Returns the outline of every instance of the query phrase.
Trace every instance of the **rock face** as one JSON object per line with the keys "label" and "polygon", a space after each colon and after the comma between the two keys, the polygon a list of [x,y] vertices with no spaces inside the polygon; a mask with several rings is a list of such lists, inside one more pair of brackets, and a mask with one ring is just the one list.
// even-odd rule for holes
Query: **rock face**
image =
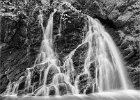
{"label": "rock face", "polygon": [[[116,43],[122,54],[125,62],[126,67],[128,70],[130,78],[135,88],[138,89],[140,88],[140,18],[140,1],[138,0],[76,0],[71,2],[74,7],[83,13],[72,12],[74,11],[68,11],[61,16],[58,11],[54,16],[54,46],[60,60],[63,64],[63,58],[71,51],[76,48],[78,44],[82,43],[82,38],[85,34],[85,30],[83,30],[85,23],[87,19],[85,18],[83,14],[87,14],[95,18],[99,19],[106,29],[110,34]],[[0,93],[4,92],[8,83],[18,80],[20,76],[24,75],[26,68],[32,67],[39,52],[41,44],[43,32],[39,21],[38,15],[40,14],[40,10],[42,10],[43,20],[43,26],[46,27],[47,21],[51,12],[53,11],[52,7],[56,7],[56,5],[51,4],[54,0],[50,0],[50,4],[47,2],[48,5],[44,5],[40,0],[28,0],[28,2],[21,0],[16,1],[6,0],[2,0],[0,14],[0,32],[1,36],[0,43],[1,56],[0,61],[1,65],[0,66]],[[85,44],[76,51],[74,57],[74,62],[75,68],[77,72],[75,73],[80,73],[82,69],[82,66],[78,67],[76,66],[82,65],[85,53],[87,45]],[[86,81],[86,75],[80,76],[85,78],[80,81]],[[91,91],[89,87],[85,92]],[[85,85],[81,85],[82,90]],[[60,20],[60,17],[63,17],[63,20]],[[60,22],[62,26],[60,30]],[[92,77],[95,77],[93,73]],[[80,59],[82,60],[77,60],[77,58]],[[59,85],[63,88],[64,86]],[[83,90],[80,91],[83,92]]]}
{"label": "rock face", "polygon": [[39,51],[40,46],[42,37],[41,35],[42,31],[41,26],[39,26],[37,18],[37,13],[39,12],[35,11],[31,16],[31,12],[33,12],[34,7],[37,2],[31,2],[25,6],[24,3],[25,2],[19,1],[20,3],[15,2],[11,2],[7,0],[8,1],[2,1],[2,8],[0,13],[1,25],[1,32],[0,30],[1,38],[1,56],[0,79],[0,93],[1,93],[5,90],[7,85],[9,81],[14,81],[18,79],[19,79],[19,77],[23,75],[25,70],[27,68],[32,66]]}

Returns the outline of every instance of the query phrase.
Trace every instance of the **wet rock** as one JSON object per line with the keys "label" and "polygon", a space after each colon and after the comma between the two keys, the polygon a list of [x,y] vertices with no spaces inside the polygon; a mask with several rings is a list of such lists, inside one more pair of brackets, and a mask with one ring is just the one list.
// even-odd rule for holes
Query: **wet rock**
{"label": "wet rock", "polygon": [[79,91],[79,94],[85,94],[89,92],[90,94],[90,92],[89,88],[92,88],[88,86],[90,86],[91,82],[91,79],[88,74],[84,73],[82,74],[80,74],[78,78],[78,83],[77,83]]}
{"label": "wet rock", "polygon": [[50,86],[49,89],[49,96],[54,96],[56,94],[56,90],[54,86]]}
{"label": "wet rock", "polygon": [[54,16],[54,47],[56,48],[54,48],[58,54],[58,57],[61,58],[62,58],[68,55],[72,50],[76,49],[77,46],[81,43],[82,43],[83,34],[85,34],[83,28],[84,30],[85,23],[86,21],[85,16],[84,16],[79,13],[71,11],[66,11],[68,12],[63,13],[62,18],[58,17],[60,16],[60,13],[56,13]]}
{"label": "wet rock", "polygon": [[82,73],[84,69],[84,63],[87,56],[88,44],[86,43],[84,44],[78,48],[75,52],[74,56],[72,57],[73,61],[74,68],[76,72],[74,72],[78,75]]}
{"label": "wet rock", "polygon": [[1,92],[4,92],[5,91],[7,86],[9,82],[9,80],[8,80],[6,75],[2,75],[1,73],[0,77],[1,81],[0,82],[0,88]]}

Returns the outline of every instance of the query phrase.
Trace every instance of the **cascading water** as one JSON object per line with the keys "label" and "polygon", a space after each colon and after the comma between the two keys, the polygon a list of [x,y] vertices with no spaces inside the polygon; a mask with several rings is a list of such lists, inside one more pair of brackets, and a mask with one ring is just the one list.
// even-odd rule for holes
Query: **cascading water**
{"label": "cascading water", "polygon": [[[51,14],[48,20],[48,23],[45,29],[43,26],[43,20],[41,14],[40,17],[40,23],[42,27],[43,33],[43,39],[40,51],[40,53],[37,58],[33,67],[27,69],[27,74],[25,79],[25,77],[21,77],[18,82],[10,83],[7,88],[7,89],[4,93],[4,95],[17,95],[18,91],[19,84],[21,83],[24,78],[25,80],[25,88],[24,86],[25,91],[24,95],[39,96],[49,96],[50,94],[57,95],[64,95],[60,90],[61,86],[66,92],[65,94],[80,94],[78,84],[80,76],[85,74],[88,78],[89,79],[91,79],[92,87],[92,92],[95,92],[95,90],[99,92],[109,91],[114,90],[125,90],[130,89],[130,86],[127,77],[126,79],[126,74],[125,72],[123,63],[119,52],[117,48],[110,35],[106,32],[104,28],[99,21],[96,20],[89,16],[87,16],[88,20],[88,31],[81,44],[80,44],[72,51],[65,57],[65,60],[63,66],[59,66],[56,52],[54,52],[53,47],[53,41],[52,37],[53,33],[53,16],[57,10],[54,10]],[[88,43],[88,48],[86,57],[84,63],[84,69],[82,73],[78,75],[74,79],[74,71],[75,71],[72,58],[75,52],[81,45],[86,44],[84,43]],[[33,73],[36,69],[38,71],[40,76],[39,79],[38,85],[36,86],[32,83],[32,79]],[[92,79],[89,69],[89,68],[93,62],[95,65],[95,79],[96,80]],[[51,70],[53,72],[51,81],[49,83],[48,80],[48,74]],[[62,67],[64,71],[61,70]]]}
{"label": "cascading water", "polygon": [[[95,56],[96,68],[96,81],[100,92],[101,91],[111,90],[118,89],[129,89],[130,87],[128,80],[126,77],[126,73],[125,72],[123,63],[119,52],[114,42],[110,36],[105,30],[101,24],[100,23],[100,22],[94,19],[89,16],[88,15],[89,23],[89,34],[92,34],[88,36],[93,39],[91,39],[91,43],[92,43],[93,47],[92,48],[96,49],[93,56]],[[93,41],[94,41],[93,44],[92,41]]]}

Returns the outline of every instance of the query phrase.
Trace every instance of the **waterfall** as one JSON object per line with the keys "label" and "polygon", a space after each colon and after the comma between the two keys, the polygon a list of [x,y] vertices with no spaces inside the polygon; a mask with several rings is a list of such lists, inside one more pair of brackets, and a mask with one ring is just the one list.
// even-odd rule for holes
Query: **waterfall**
{"label": "waterfall", "polygon": [[[111,90],[118,89],[128,89],[130,88],[128,80],[126,76],[126,72],[124,66],[124,64],[119,51],[117,48],[117,47],[111,37],[108,32],[106,32],[104,28],[98,20],[91,18],[93,17],[88,16],[89,24],[89,37],[93,42],[93,43],[91,42],[91,43],[93,47],[91,48],[95,49],[95,52],[93,56],[95,56],[97,73],[96,71],[97,76],[96,74],[96,81],[100,92],[101,91]],[[89,56],[91,56],[92,55],[90,53]],[[86,41],[90,40],[89,39]]]}
{"label": "waterfall", "polygon": [[[27,69],[27,72],[25,86],[26,94],[24,95],[43,96],[49,96],[51,90],[52,92],[53,90],[54,95],[58,95],[62,94],[60,88],[65,89],[66,94],[80,94],[79,87],[79,80],[82,75],[87,77],[92,84],[92,92],[96,92],[93,90],[97,89],[98,92],[101,92],[115,90],[125,90],[130,89],[129,82],[126,76],[126,72],[124,66],[120,53],[111,37],[108,32],[104,29],[103,25],[98,21],[89,16],[87,16],[88,20],[88,31],[81,44],[80,44],[72,51],[65,57],[64,65],[60,66],[57,63],[58,61],[56,52],[54,52],[53,41],[53,17],[57,10],[53,10],[55,11],[50,14],[46,28],[44,28],[43,23],[43,19],[41,15],[39,16],[40,20],[40,24],[42,28],[43,32],[43,38],[40,50],[40,52],[37,58],[33,67]],[[72,58],[76,50],[85,43],[89,44],[88,45],[88,48],[86,56],[84,63],[84,68],[83,72],[76,76],[73,74],[75,71]],[[7,88],[7,91],[3,94],[6,95],[12,95],[17,94],[19,85],[21,83],[22,79],[21,78],[18,82],[10,83]],[[36,88],[32,82],[33,73],[35,69],[37,69],[40,75],[39,84]],[[92,63],[95,63],[95,82],[92,78],[89,69]],[[49,72],[52,71],[51,79],[48,78]],[[64,69],[64,72],[61,71],[60,67]],[[84,92],[85,93],[88,88],[87,86]],[[48,80],[52,81],[50,82],[52,83],[47,83]]]}

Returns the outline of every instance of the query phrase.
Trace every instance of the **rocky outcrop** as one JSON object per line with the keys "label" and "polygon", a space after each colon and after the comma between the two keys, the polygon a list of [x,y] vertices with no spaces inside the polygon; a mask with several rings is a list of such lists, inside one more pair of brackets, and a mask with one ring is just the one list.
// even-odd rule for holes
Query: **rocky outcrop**
{"label": "rocky outcrop", "polygon": [[14,2],[11,2],[7,0],[8,1],[1,1],[2,7],[0,14],[1,22],[1,32],[0,30],[1,38],[1,55],[0,78],[0,93],[1,93],[5,90],[8,83],[9,82],[15,81],[19,79],[20,76],[24,75],[24,72],[25,70],[33,65],[37,55],[38,54],[41,43],[41,36],[42,30],[38,23],[37,16],[37,11],[33,12],[36,2],[30,2],[30,4],[25,5],[24,2],[20,1],[19,2],[19,3],[12,1]]}

